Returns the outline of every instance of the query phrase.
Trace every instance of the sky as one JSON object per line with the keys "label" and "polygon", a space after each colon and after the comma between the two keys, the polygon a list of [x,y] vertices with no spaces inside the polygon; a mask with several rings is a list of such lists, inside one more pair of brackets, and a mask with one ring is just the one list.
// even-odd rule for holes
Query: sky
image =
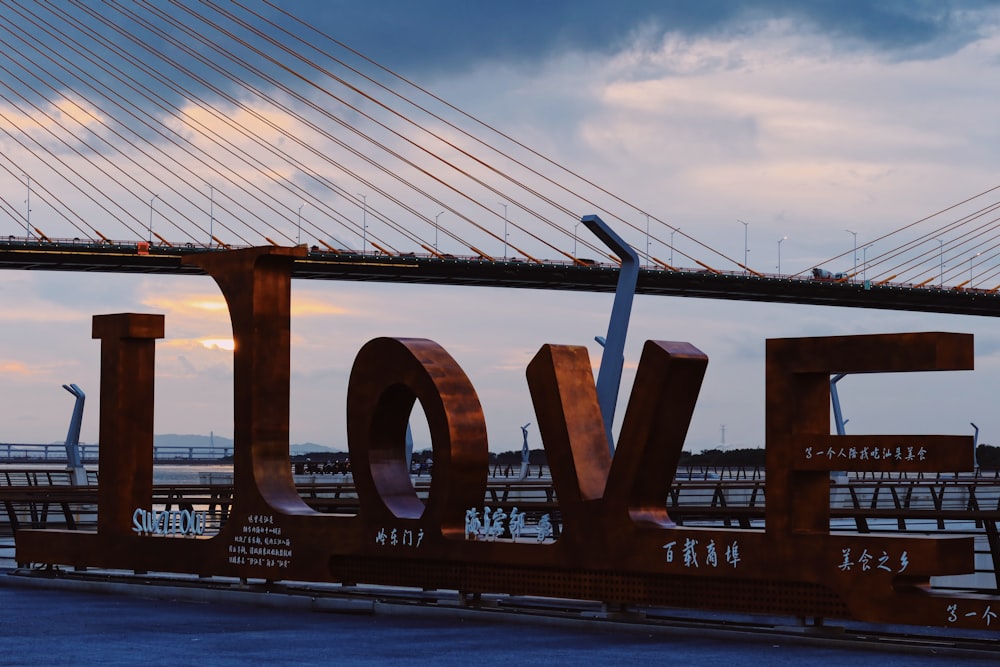
{"label": "sky", "polygon": [[[749,267],[766,273],[790,267],[802,269],[845,253],[829,270],[847,271],[855,238],[860,249],[886,233],[998,185],[1000,2],[591,2],[501,3],[308,1],[278,4],[455,105],[733,257],[742,258],[747,238]],[[346,449],[344,420],[347,380],[356,350],[376,336],[426,337],[441,343],[467,372],[484,406],[492,451],[520,449],[521,425],[535,421],[524,377],[525,366],[543,343],[587,345],[596,370],[611,307],[611,295],[531,290],[297,281],[293,286],[291,440]],[[166,337],[157,347],[155,432],[232,435],[232,336],[221,294],[209,278],[0,271],[0,417],[3,442],[54,442],[64,438],[73,400],[59,386],[75,382],[89,395],[82,440],[96,442],[100,344],[90,338],[90,317],[107,312],[157,312],[166,314]],[[632,310],[620,404],[626,402],[642,344],[646,339],[688,341],[710,356],[709,367],[687,439],[686,450],[764,446],[764,344],[768,338],[943,330],[976,334],[975,372],[854,376],[839,383],[849,433],[970,433],[978,423],[982,442],[1000,444],[1000,417],[991,402],[1000,373],[1000,337],[993,319],[853,309],[638,296]],[[23,206],[23,185],[0,176],[8,200]],[[969,262],[955,256],[947,267],[958,283]],[[46,204],[38,193],[31,220],[45,226]],[[413,419],[418,448],[428,445],[419,410]],[[0,234],[14,234],[17,221],[0,218]],[[531,447],[541,446],[536,429],[528,429]]]}

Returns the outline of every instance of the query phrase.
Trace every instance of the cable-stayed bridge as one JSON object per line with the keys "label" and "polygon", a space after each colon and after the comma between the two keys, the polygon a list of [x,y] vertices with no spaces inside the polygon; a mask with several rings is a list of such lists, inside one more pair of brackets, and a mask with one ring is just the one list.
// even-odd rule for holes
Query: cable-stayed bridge
{"label": "cable-stayed bridge", "polygon": [[[580,229],[581,215],[597,214],[636,250],[641,260],[638,293],[988,315],[1000,314],[999,186],[875,238],[854,238],[853,248],[807,267],[781,267],[779,240],[777,272],[762,272],[703,241],[682,221],[671,220],[609,190],[379,64],[271,2],[41,3],[0,1],[0,268],[169,273],[194,271],[180,263],[183,255],[256,245],[307,245],[312,252],[293,269],[298,278],[413,282],[602,291],[614,290],[619,259]],[[822,267],[836,266],[849,270],[831,274]]]}

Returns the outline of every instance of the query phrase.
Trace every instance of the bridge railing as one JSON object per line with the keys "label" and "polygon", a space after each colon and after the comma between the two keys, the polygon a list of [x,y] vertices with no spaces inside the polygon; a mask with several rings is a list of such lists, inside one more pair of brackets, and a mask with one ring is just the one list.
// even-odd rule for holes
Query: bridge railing
{"label": "bridge railing", "polygon": [[[0,443],[0,463],[63,463],[67,461],[65,444],[46,444]],[[232,458],[233,447],[164,445],[155,445],[153,452],[155,462],[212,461],[224,461]],[[80,444],[79,448],[81,459],[85,463],[97,463],[99,456],[99,445]]]}

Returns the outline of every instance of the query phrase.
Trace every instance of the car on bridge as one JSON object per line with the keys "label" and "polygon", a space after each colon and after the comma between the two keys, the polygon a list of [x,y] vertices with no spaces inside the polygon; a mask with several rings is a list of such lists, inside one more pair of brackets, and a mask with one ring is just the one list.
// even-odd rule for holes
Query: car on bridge
{"label": "car on bridge", "polygon": [[811,270],[813,279],[817,280],[836,281],[847,280],[851,275],[847,273],[833,273],[824,269],[818,268],[812,268]]}

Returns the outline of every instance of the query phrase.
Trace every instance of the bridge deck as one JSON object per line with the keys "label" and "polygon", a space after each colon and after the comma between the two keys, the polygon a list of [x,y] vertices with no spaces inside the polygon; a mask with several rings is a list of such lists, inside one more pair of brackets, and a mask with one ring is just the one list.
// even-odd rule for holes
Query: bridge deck
{"label": "bridge deck", "polygon": [[[667,270],[658,266],[641,268],[637,288],[638,294],[850,307],[987,316],[1000,316],[1000,291],[947,288],[890,283],[878,284],[821,280],[787,276],[728,273],[697,269]],[[294,262],[293,277],[301,279],[414,283],[601,292],[614,292],[619,266],[569,262],[564,260],[536,262],[525,259],[496,260],[411,254],[399,255],[324,252],[314,251]],[[181,263],[185,255],[224,251],[200,246],[152,246],[147,253],[139,254],[136,243],[32,242],[9,240],[0,242],[0,269],[159,274],[200,274],[201,270]]]}

